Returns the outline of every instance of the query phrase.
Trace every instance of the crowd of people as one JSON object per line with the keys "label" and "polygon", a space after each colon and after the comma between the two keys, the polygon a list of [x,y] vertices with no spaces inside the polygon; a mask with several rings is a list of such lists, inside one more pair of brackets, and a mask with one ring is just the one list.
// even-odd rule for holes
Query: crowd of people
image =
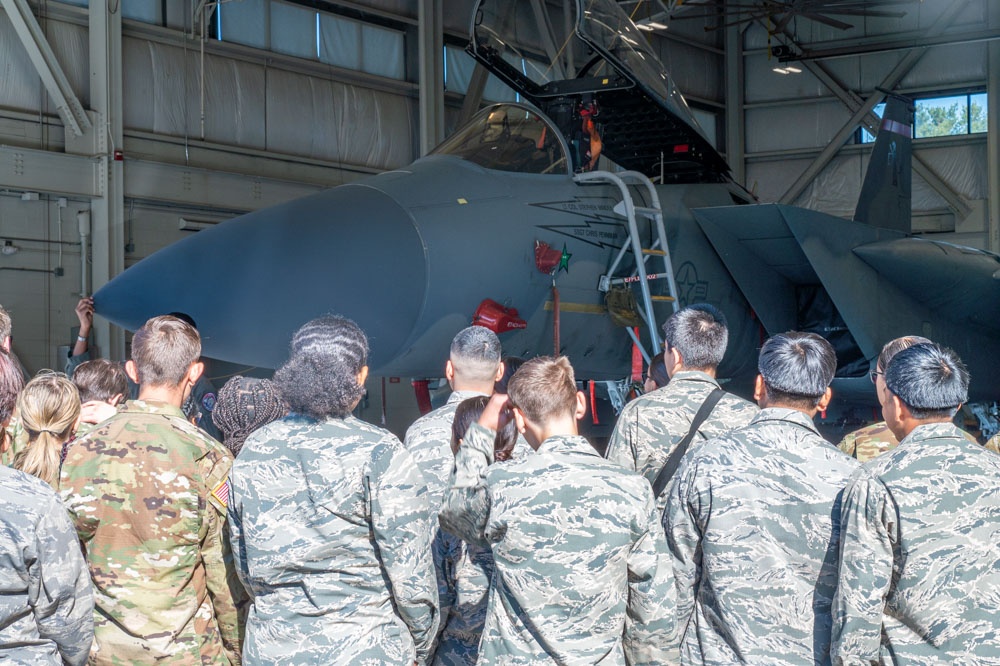
{"label": "crowd of people", "polygon": [[442,369],[452,391],[446,404],[414,421],[403,439],[354,416],[368,376],[368,337],[352,320],[330,315],[307,322],[292,336],[288,361],[268,380],[234,376],[217,393],[205,391],[200,338],[193,321],[179,313],[151,318],[135,333],[127,363],[85,359],[93,303],[80,303],[81,336],[71,354],[70,376],[45,370],[26,382],[10,351],[11,318],[0,307],[0,558],[0,662],[23,664],[383,664],[443,666],[545,664],[1000,664],[1000,456],[952,423],[968,392],[969,374],[956,353],[916,335],[888,342],[870,374],[885,420],[848,436],[837,446],[822,438],[812,419],[830,403],[837,358],[829,342],[812,333],[787,332],[762,343],[752,403],[727,392],[716,375],[729,338],[725,317],[711,305],[691,305],[664,323],[664,352],[648,370],[647,393],[625,405],[603,457],[578,431],[588,406],[567,357],[505,358],[495,333],[474,325],[456,333]]}

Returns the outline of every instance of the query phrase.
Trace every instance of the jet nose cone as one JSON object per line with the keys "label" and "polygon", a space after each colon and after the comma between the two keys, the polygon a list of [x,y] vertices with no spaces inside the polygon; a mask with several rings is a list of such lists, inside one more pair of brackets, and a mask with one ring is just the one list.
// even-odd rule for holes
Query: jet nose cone
{"label": "jet nose cone", "polygon": [[202,337],[203,353],[213,358],[264,367],[278,368],[287,358],[290,339],[295,330],[308,320],[333,312],[353,319],[369,334],[371,351],[369,363],[374,369],[392,359],[410,336],[423,304],[427,278],[424,246],[409,213],[385,193],[366,185],[348,185],[236,218],[164,248],[122,273],[95,294],[96,312],[128,330],[136,330],[150,317],[175,311],[185,312],[195,319]]}

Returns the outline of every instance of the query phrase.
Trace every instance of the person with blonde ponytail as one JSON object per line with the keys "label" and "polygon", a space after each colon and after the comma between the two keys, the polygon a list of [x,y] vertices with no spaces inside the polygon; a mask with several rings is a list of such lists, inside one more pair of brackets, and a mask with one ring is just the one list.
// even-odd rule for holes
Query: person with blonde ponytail
{"label": "person with blonde ponytail", "polygon": [[37,477],[56,488],[65,444],[71,439],[79,423],[81,404],[77,388],[64,374],[48,371],[42,371],[26,385],[18,397],[16,405],[17,414],[28,437],[28,446],[15,456],[13,467]]}

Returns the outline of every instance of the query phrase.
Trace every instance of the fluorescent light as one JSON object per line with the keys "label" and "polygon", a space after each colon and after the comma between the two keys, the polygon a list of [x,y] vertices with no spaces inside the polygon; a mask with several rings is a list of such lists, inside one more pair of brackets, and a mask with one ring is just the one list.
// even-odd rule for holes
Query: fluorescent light
{"label": "fluorescent light", "polygon": [[668,26],[664,24],[657,22],[653,21],[648,24],[651,28],[659,30],[663,30],[668,29]]}
{"label": "fluorescent light", "polygon": [[802,69],[798,68],[790,65],[785,67],[786,71],[792,73],[801,73]]}
{"label": "fluorescent light", "polygon": [[789,71],[783,68],[779,67],[776,67],[771,70],[775,72],[776,73],[780,73],[778,74],[786,75],[790,73]]}
{"label": "fluorescent light", "polygon": [[638,23],[640,24],[636,24],[636,27],[641,30],[645,31],[650,32],[654,31],[654,27],[652,27],[652,25],[644,23]]}
{"label": "fluorescent light", "polygon": [[181,217],[183,218],[179,218],[179,229],[186,231],[200,231],[214,227],[217,223],[216,221],[200,220],[191,219]]}

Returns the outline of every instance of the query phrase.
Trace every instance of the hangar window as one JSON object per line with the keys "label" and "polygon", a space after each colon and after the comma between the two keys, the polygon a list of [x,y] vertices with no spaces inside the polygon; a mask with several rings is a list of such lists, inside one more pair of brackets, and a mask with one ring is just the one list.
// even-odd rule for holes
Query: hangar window
{"label": "hangar window", "polygon": [[[471,79],[476,63],[463,49],[446,44],[444,54],[444,62],[445,88],[449,91],[464,94],[468,91]],[[518,94],[490,73],[487,80],[483,93],[484,100],[496,102],[519,101]]]}
{"label": "hangar window", "polygon": [[[955,136],[982,133],[987,132],[987,119],[988,115],[987,96],[986,92],[976,92],[953,95],[927,97],[914,99],[914,139],[947,136]],[[859,131],[859,143],[872,143],[876,138],[862,127]],[[874,113],[881,118],[885,103],[875,106]]]}
{"label": "hangar window", "polygon": [[401,80],[405,79],[404,36],[402,32],[365,23],[330,14],[319,13],[319,59],[329,64],[389,78]]}

